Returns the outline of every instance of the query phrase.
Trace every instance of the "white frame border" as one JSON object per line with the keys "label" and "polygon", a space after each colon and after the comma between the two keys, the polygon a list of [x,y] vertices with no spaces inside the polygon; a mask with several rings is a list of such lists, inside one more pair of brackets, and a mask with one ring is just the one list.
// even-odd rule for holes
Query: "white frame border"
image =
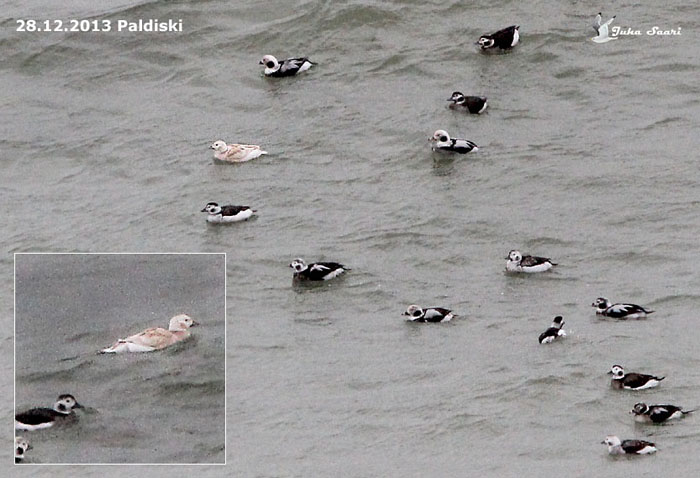
{"label": "white frame border", "polygon": [[[226,466],[227,460],[228,439],[227,434],[227,393],[228,389],[227,356],[227,324],[228,320],[227,313],[227,294],[228,290],[227,279],[227,252],[221,252],[30,252],[17,252],[13,254],[13,362],[13,409],[16,414],[16,260],[18,255],[224,255],[224,261],[224,381],[224,463],[218,463],[17,463],[13,462],[13,466],[17,467],[36,466],[199,466]],[[13,456],[14,454],[14,438],[17,434],[14,428],[14,418],[12,431],[13,441]]]}

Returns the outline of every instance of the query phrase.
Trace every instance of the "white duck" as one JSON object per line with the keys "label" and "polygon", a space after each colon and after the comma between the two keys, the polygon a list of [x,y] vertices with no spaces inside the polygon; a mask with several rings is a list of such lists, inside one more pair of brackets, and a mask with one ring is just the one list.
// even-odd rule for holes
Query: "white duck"
{"label": "white duck", "polygon": [[189,328],[198,325],[192,318],[185,314],[181,314],[175,316],[170,319],[168,330],[159,327],[149,328],[140,333],[128,337],[124,339],[120,339],[111,346],[100,351],[100,353],[122,353],[149,352],[163,349],[169,346],[187,339],[190,335]]}
{"label": "white duck", "polygon": [[260,146],[256,145],[238,144],[228,144],[222,140],[218,140],[209,147],[214,150],[214,157],[219,160],[227,162],[244,162],[249,161],[267,153],[266,151],[262,150]]}

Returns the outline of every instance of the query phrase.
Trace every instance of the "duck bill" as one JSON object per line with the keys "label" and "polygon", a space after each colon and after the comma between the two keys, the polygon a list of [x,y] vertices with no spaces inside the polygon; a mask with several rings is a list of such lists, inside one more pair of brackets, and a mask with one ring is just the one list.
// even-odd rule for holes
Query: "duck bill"
{"label": "duck bill", "polygon": [[612,375],[614,373],[612,371],[608,371],[607,373],[608,375]]}
{"label": "duck bill", "polygon": [[76,402],[74,406],[72,407],[75,408],[85,408],[84,406]]}
{"label": "duck bill", "polygon": [[189,327],[193,327],[201,325],[198,323],[200,322],[197,322],[193,320],[191,326]]}
{"label": "duck bill", "polygon": [[207,212],[206,208],[205,208],[200,211],[201,212]]}

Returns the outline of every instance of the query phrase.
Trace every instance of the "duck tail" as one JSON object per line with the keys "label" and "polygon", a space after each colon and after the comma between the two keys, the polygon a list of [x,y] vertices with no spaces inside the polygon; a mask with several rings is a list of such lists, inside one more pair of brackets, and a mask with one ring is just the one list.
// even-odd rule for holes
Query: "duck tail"
{"label": "duck tail", "polygon": [[97,352],[98,356],[100,354],[107,354],[118,353],[118,351],[117,347],[122,344],[126,344],[126,340],[120,339],[118,341],[110,346],[103,349]]}

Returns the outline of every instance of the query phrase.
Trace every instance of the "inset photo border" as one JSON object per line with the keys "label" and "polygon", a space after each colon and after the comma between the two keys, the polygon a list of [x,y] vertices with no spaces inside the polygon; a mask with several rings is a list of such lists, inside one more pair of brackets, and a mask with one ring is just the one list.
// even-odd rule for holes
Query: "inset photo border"
{"label": "inset photo border", "polygon": [[14,342],[15,464],[226,464],[226,253],[70,253],[17,253],[14,257]]}

